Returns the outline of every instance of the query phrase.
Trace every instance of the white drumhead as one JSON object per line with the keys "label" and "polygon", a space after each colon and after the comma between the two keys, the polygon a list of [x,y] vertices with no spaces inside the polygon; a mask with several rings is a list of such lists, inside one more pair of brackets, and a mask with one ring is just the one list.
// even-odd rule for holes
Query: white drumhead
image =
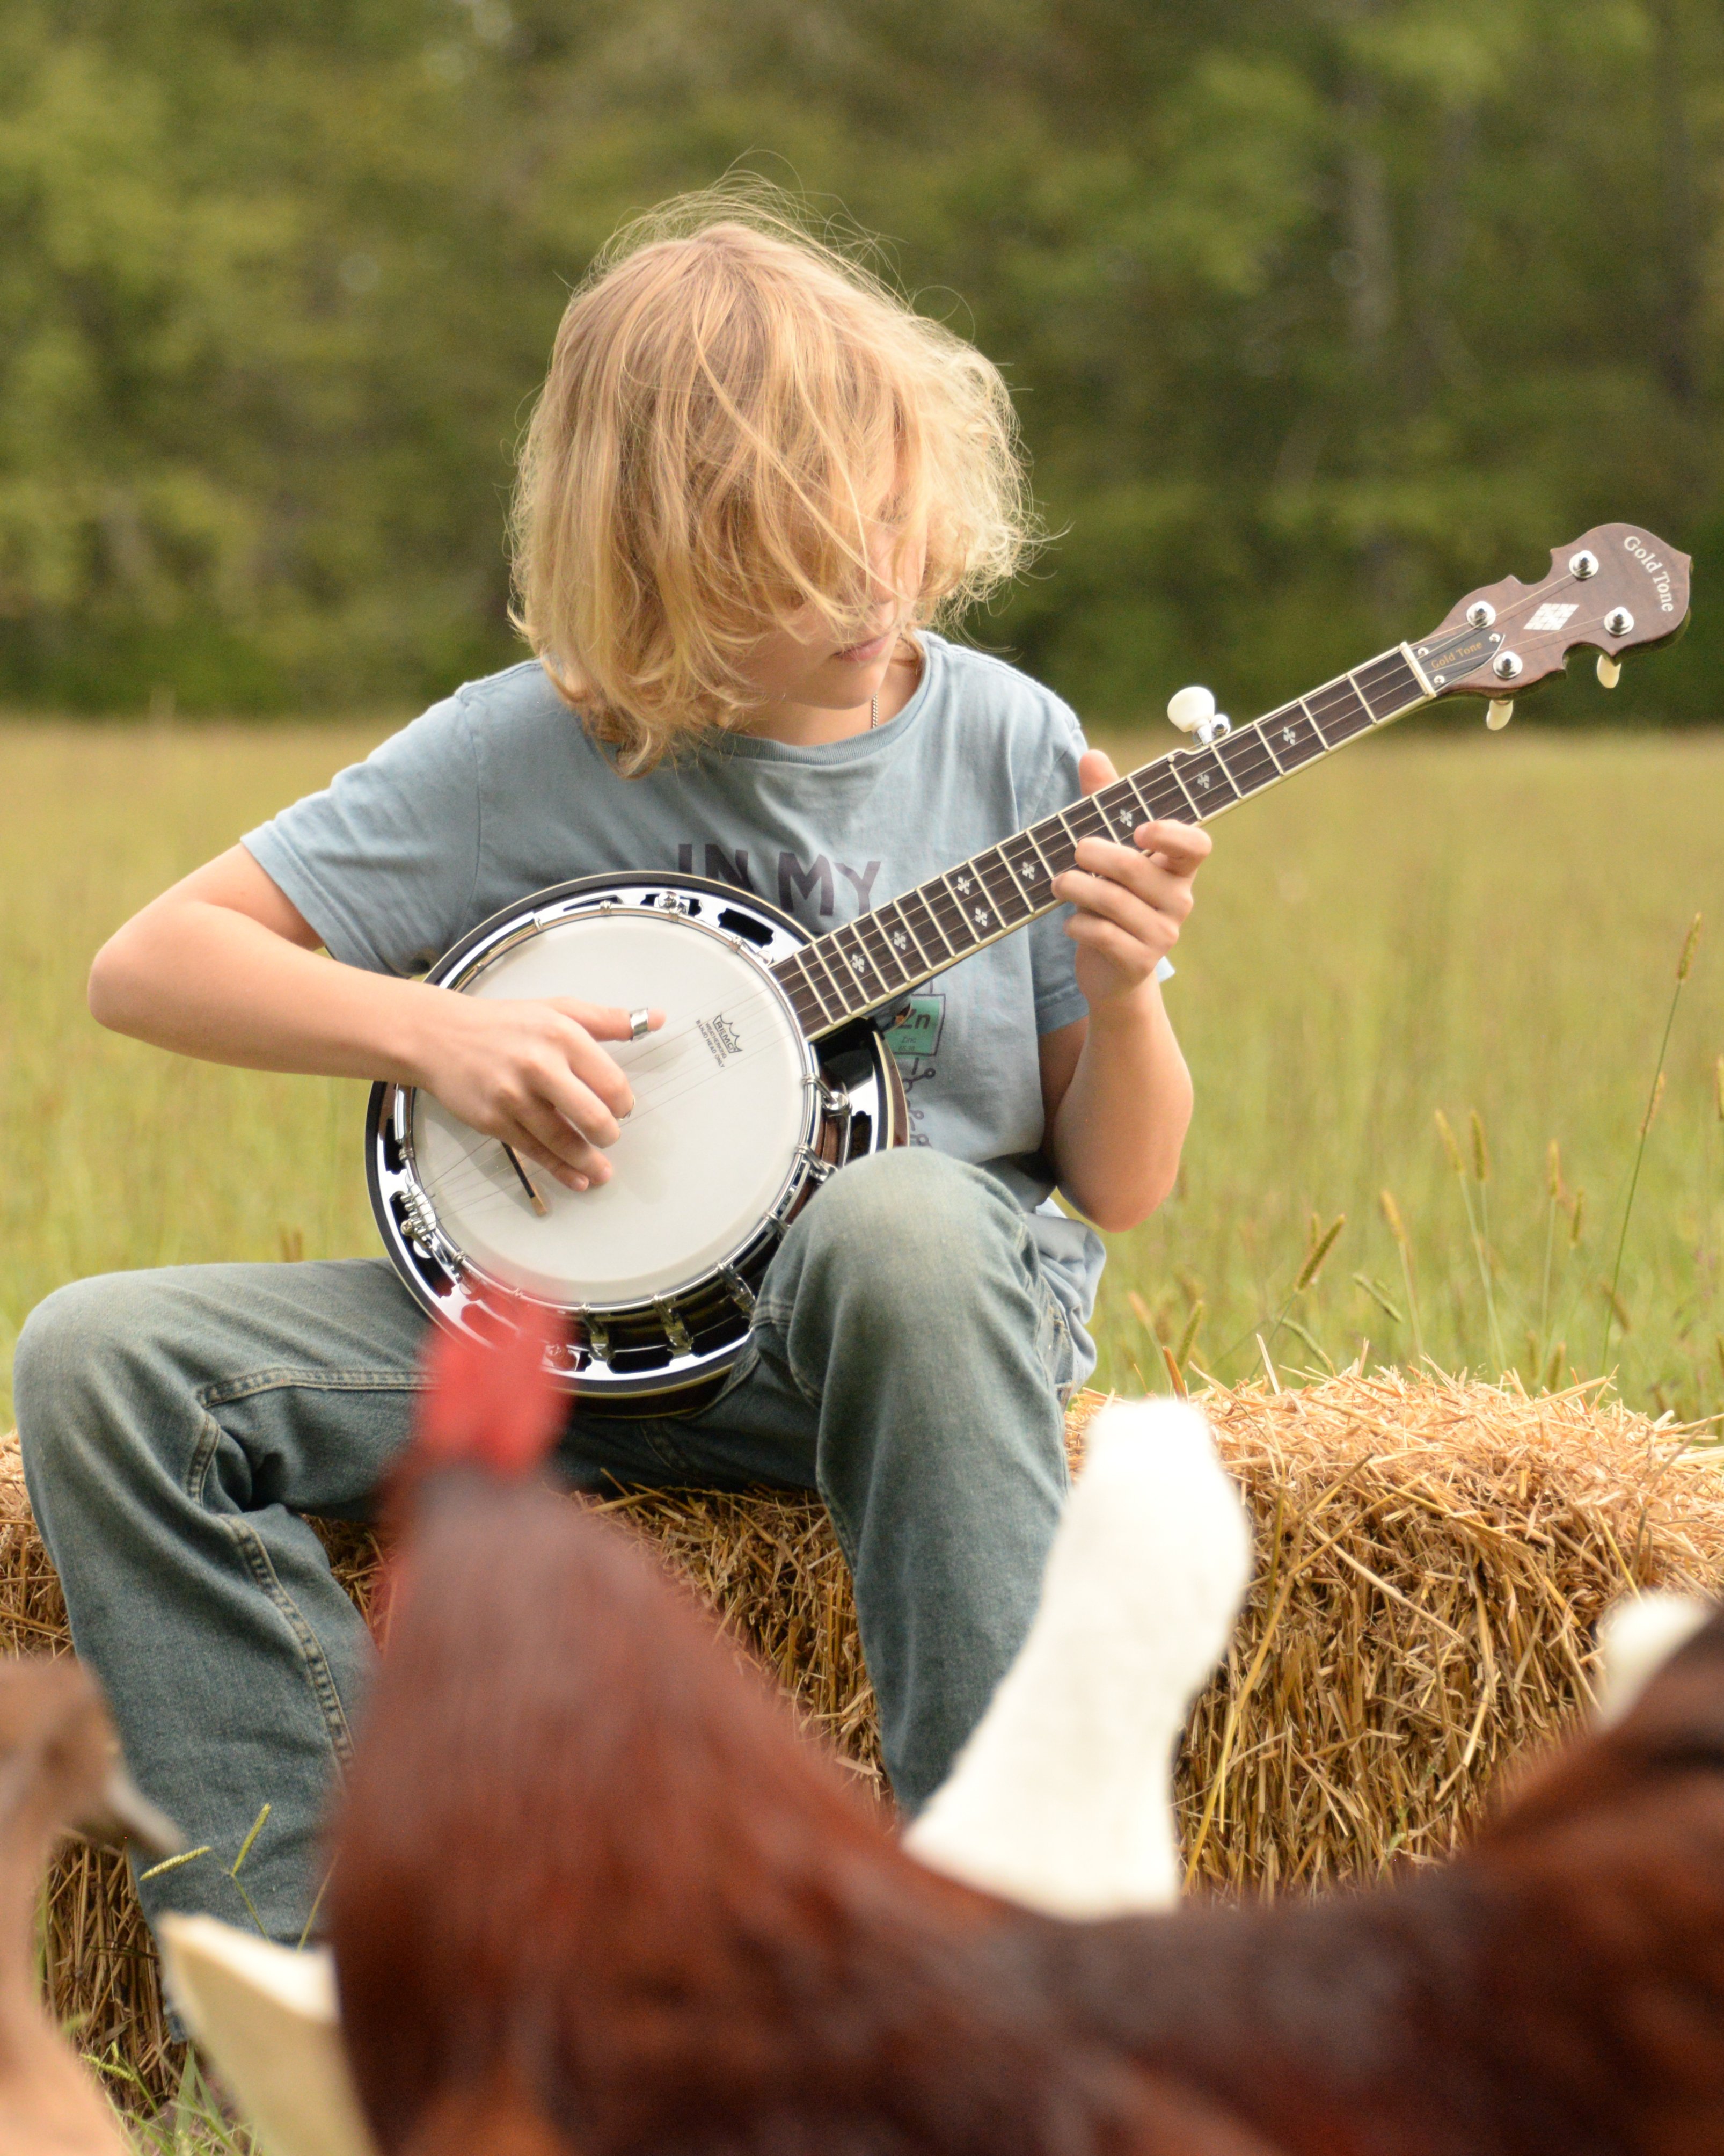
{"label": "white drumhead", "polygon": [[558,922],[502,953],[464,992],[490,998],[568,997],[629,1009],[661,1007],[664,1027],[639,1043],[605,1044],[630,1078],[637,1103],[618,1143],[607,1150],[615,1173],[608,1183],[577,1194],[528,1164],[549,1216],[538,1217],[501,1147],[460,1122],[428,1093],[415,1096],[413,1137],[418,1173],[448,1236],[486,1273],[522,1291],[563,1304],[607,1306],[669,1294],[706,1272],[744,1242],[781,1194],[812,1121],[804,1045],[763,968],[714,935],[674,916],[621,908]]}

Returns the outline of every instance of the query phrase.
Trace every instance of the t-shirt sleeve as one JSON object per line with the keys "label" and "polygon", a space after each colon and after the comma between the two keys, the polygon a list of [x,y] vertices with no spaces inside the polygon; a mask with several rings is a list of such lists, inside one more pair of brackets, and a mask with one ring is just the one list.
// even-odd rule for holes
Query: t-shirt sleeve
{"label": "t-shirt sleeve", "polygon": [[333,957],[369,970],[401,975],[423,971],[469,927],[477,880],[481,819],[478,760],[468,713],[459,696],[439,703],[334,780],[244,836],[242,843],[319,935]]}

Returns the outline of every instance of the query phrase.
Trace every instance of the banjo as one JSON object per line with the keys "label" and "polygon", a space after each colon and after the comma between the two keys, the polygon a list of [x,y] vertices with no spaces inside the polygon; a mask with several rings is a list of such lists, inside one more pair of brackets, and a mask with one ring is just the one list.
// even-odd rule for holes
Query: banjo
{"label": "banjo", "polygon": [[429,970],[428,982],[478,997],[568,997],[668,1013],[663,1029],[614,1048],[636,1104],[610,1158],[613,1178],[578,1194],[548,1178],[535,1183],[505,1145],[462,1123],[428,1092],[382,1081],[372,1089],[366,1136],[369,1189],[385,1249],[416,1301],[439,1322],[474,1333],[493,1330],[499,1306],[522,1296],[557,1314],[567,1343],[546,1350],[552,1374],[609,1413],[691,1413],[713,1396],[744,1345],[761,1278],[790,1221],[831,1175],[865,1154],[905,1142],[906,1105],[895,1062],[883,1038],[909,991],[1057,906],[1050,887],[1090,834],[1125,841],[1147,820],[1207,821],[1341,747],[1432,701],[1458,695],[1487,696],[1491,728],[1507,724],[1514,696],[1563,668],[1576,645],[1595,649],[1600,680],[1614,686],[1623,650],[1670,641],[1686,620],[1690,562],[1639,526],[1610,523],[1552,553],[1550,573],[1530,588],[1512,578],[1470,595],[1423,641],[1400,644],[1250,724],[1234,727],[1205,689],[1181,690],[1168,715],[1193,740],[845,924],[817,936],[752,895],[690,874],[583,877],[541,891],[479,924]]}

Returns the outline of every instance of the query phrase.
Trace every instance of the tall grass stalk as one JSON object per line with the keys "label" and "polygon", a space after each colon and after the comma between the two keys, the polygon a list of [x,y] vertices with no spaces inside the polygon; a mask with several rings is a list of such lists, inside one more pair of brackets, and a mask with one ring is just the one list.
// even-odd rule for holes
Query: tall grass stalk
{"label": "tall grass stalk", "polygon": [[1458,1181],[1483,1295],[1495,1376],[1507,1368],[1508,1363],[1499,1322],[1485,1227],[1489,1214],[1483,1210],[1489,1173],[1488,1155],[1485,1148],[1482,1122],[1475,1110],[1471,1112],[1471,1125],[1475,1152],[1473,1171],[1480,1188],[1480,1204],[1476,1209],[1468,1180],[1468,1165],[1445,1113],[1439,1108],[1434,1111],[1435,1127]]}
{"label": "tall grass stalk", "polygon": [[1656,1065],[1639,1131],[1609,1291],[1605,1299],[1605,1313],[1598,1363],[1600,1372],[1607,1370],[1612,1321],[1622,1307],[1619,1298],[1620,1277],[1628,1233],[1650,1132],[1665,1088],[1665,1068],[1676,1012],[1691,966],[1702,926],[1702,914],[1696,912],[1683,943],[1661,1039]]}
{"label": "tall grass stalk", "polygon": [[[190,2051],[172,2104],[151,2118],[116,2109],[116,2124],[136,2156],[268,2156],[249,2129],[228,2118],[217,2094],[204,2078],[195,2054]],[[110,2086],[110,2102],[115,2087],[130,2085],[136,2099],[143,2093],[143,2083],[117,2055],[86,2061]]]}
{"label": "tall grass stalk", "polygon": [[[1343,1213],[1334,1219],[1325,1230],[1321,1226],[1319,1215],[1311,1215],[1306,1251],[1289,1293],[1280,1306],[1265,1341],[1260,1327],[1253,1327],[1228,1349],[1224,1362],[1248,1338],[1255,1336],[1267,1368],[1270,1349],[1281,1330],[1288,1328],[1309,1342],[1311,1337],[1305,1328],[1294,1323],[1289,1316],[1296,1300],[1313,1285],[1347,1222]],[[1330,1358],[1319,1349],[1326,1363]]]}
{"label": "tall grass stalk", "polygon": [[1550,1301],[1557,1219],[1560,1210],[1563,1188],[1559,1143],[1554,1137],[1550,1142],[1547,1155],[1547,1201],[1537,1358],[1541,1369],[1547,1364],[1550,1341]]}
{"label": "tall grass stalk", "polygon": [[1425,1359],[1424,1337],[1409,1236],[1398,1202],[1393,1192],[1386,1187],[1380,1191],[1380,1205],[1397,1249],[1412,1328],[1415,1363],[1423,1364]]}

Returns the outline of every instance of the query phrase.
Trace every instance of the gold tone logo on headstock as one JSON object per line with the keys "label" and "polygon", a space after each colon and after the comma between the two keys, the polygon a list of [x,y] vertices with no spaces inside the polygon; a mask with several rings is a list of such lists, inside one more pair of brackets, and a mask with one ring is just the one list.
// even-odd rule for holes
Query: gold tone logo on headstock
{"label": "gold tone logo on headstock", "polygon": [[1430,636],[1408,647],[1438,696],[1459,693],[1485,695],[1506,720],[1508,691],[1517,696],[1566,667],[1568,654],[1581,646],[1598,652],[1599,679],[1611,687],[1619,675],[1620,654],[1670,642],[1681,631],[1688,612],[1691,561],[1640,526],[1619,522],[1595,527],[1568,546],[1552,550],[1550,573],[1530,586],[1512,577],[1467,595]]}

